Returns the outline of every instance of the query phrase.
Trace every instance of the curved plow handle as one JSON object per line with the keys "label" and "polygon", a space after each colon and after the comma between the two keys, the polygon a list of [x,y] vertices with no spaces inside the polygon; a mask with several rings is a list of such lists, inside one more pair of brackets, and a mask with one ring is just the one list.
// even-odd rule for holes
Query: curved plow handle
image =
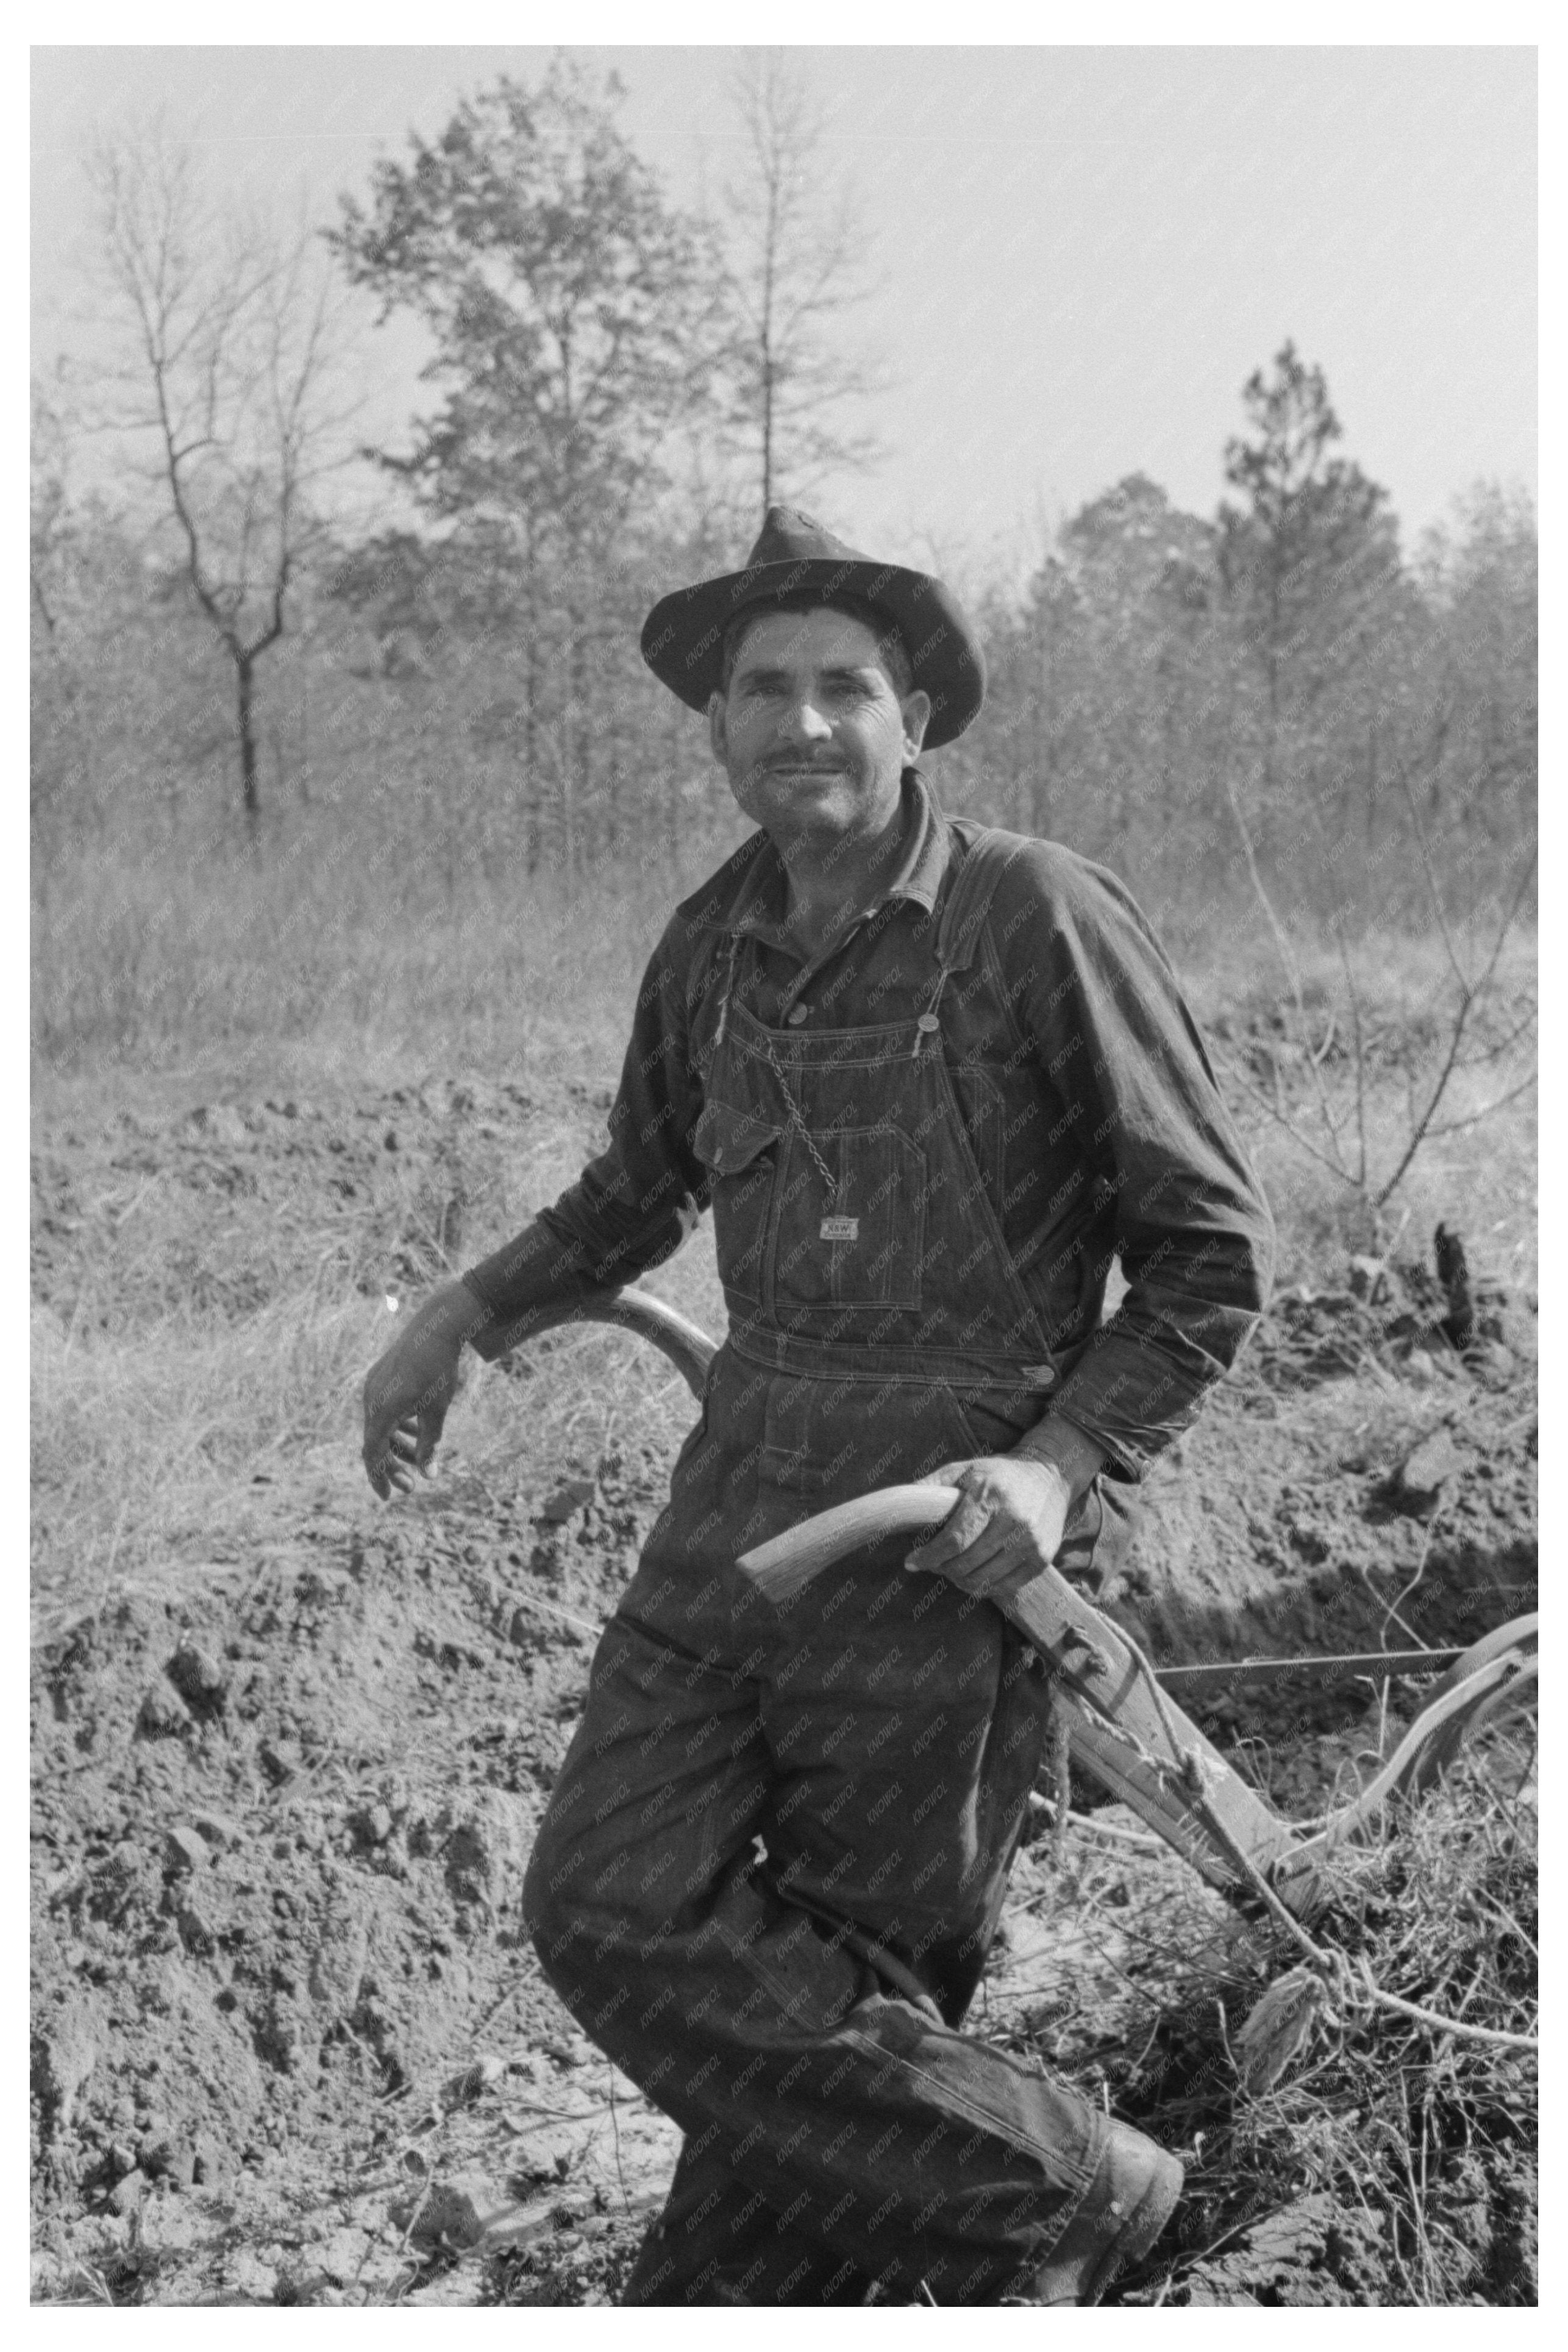
{"label": "curved plow handle", "polygon": [[740,1556],[736,1565],[775,1603],[794,1595],[840,1558],[894,1534],[931,1531],[947,1518],[959,1502],[959,1489],[949,1485],[927,1484],[891,1486],[835,1507]]}
{"label": "curved plow handle", "polygon": [[[1071,1723],[1075,1756],[1138,1811],[1146,1822],[1220,1885],[1231,1886],[1235,1875],[1179,1791],[1177,1776],[1189,1749],[1202,1759],[1210,1801],[1233,1836],[1259,1867],[1268,1868],[1289,1856],[1294,1833],[1241,1779],[1173,1701],[1148,1689],[1139,1666],[1115,1626],[1052,1568],[1013,1593],[995,1596],[994,1604],[1045,1658],[1057,1678],[1057,1698]],[[960,1499],[957,1488],[935,1483],[889,1487],[829,1510],[742,1556],[737,1565],[776,1602],[786,1601],[838,1558],[891,1535],[930,1530],[945,1519]],[[1280,1881],[1280,1896],[1294,1912],[1306,1913],[1318,1900],[1317,1881],[1309,1870]]]}
{"label": "curved plow handle", "polygon": [[650,1343],[674,1365],[700,1402],[704,1395],[708,1370],[718,1349],[701,1328],[653,1295],[633,1286],[618,1291],[595,1293],[562,1306],[532,1309],[509,1325],[485,1333],[487,1356],[493,1358],[545,1331],[573,1324],[603,1322],[626,1328]]}

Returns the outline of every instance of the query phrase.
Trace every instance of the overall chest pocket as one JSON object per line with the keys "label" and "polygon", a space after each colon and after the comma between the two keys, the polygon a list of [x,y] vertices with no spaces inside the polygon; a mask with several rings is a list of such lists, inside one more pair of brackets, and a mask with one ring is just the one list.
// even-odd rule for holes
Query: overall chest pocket
{"label": "overall chest pocket", "polygon": [[716,1247],[719,1273],[726,1291],[752,1303],[762,1304],[763,1272],[776,1171],[780,1128],[722,1101],[710,1100],[702,1110],[692,1136],[692,1149],[711,1172]]}
{"label": "overall chest pocket", "polygon": [[833,1181],[830,1189],[797,1127],[775,1124],[720,1099],[707,1102],[693,1134],[693,1149],[711,1172],[717,1262],[725,1290],[743,1301],[769,1307],[919,1308],[930,1193],[926,1155],[906,1134],[888,1122],[873,1128],[839,1128],[813,1135],[816,1150]]}
{"label": "overall chest pocket", "polygon": [[[779,1169],[773,1230],[764,1268],[765,1297],[781,1307],[919,1308],[929,1201],[928,1168],[924,1151],[896,1126],[885,1123],[874,1128],[840,1128],[814,1134],[815,1158],[797,1129],[785,1129],[778,1146]],[[816,1160],[822,1160],[833,1181],[830,1192]]]}

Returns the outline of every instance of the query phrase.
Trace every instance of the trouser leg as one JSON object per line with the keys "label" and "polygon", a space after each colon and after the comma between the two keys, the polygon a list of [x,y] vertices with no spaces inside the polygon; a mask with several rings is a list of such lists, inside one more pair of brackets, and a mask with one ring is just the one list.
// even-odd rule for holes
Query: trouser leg
{"label": "trouser leg", "polygon": [[802,2234],[737,2167],[737,2143],[727,2135],[702,2147],[700,2136],[685,2143],[663,2211],[648,2233],[623,2295],[624,2304],[688,2306],[735,2300],[759,2305],[832,2306],[861,2305],[873,2284],[872,2275],[852,2258]]}
{"label": "trouser leg", "polygon": [[[1020,1808],[991,1801],[964,1718],[1002,1745],[995,1648],[995,1612],[962,1614],[950,1587],[927,1604],[923,1643],[898,1639],[919,1585],[896,1573],[863,1585],[859,1603],[886,1658],[897,1651],[908,1675],[937,1652],[968,1684],[950,1692],[953,1757],[936,1808],[899,1765],[910,1753],[895,1670],[851,1707],[830,1670],[851,1629],[843,1614],[802,1666],[799,1629],[779,1628],[745,1671],[721,1669],[627,1617],[615,1620],[596,1658],[589,1706],[546,1817],[524,1897],[544,1969],[588,2032],[688,2133],[690,2166],[728,2147],[734,2172],[804,2246],[848,2261],[910,2294],[923,2277],[940,2302],[987,2301],[1016,2288],[1048,2253],[1088,2191],[1106,2140],[1102,2117],[1086,2101],[888,1992],[862,1955],[834,1937],[829,1914],[859,1922],[960,2011],[980,1967]],[[638,2295],[653,2302],[714,2257],[689,2265],[679,2247],[638,2264]],[[912,1822],[939,1862],[919,1888],[903,1842]],[[1021,1741],[1009,1767],[1026,1790],[1033,1767]],[[758,1868],[752,1840],[769,1838],[769,1865]]]}

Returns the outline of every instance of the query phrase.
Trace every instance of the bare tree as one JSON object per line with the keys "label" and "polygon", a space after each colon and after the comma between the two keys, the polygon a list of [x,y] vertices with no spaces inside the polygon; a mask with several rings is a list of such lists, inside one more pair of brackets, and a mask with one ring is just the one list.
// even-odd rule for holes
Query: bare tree
{"label": "bare tree", "polygon": [[746,136],[745,173],[724,189],[731,224],[730,305],[733,320],[728,357],[733,425],[758,469],[763,510],[784,490],[804,496],[830,467],[869,465],[881,454],[874,436],[848,429],[839,422],[845,404],[884,390],[884,380],[840,341],[843,320],[875,289],[866,271],[867,237],[848,181],[830,184],[819,162],[821,132],[799,68],[780,50],[748,51],[736,74],[735,93]]}
{"label": "bare tree", "polygon": [[301,567],[323,530],[316,495],[323,475],[346,460],[342,430],[355,404],[336,391],[341,316],[331,262],[308,228],[280,236],[263,217],[234,209],[215,216],[204,203],[188,154],[157,126],[101,143],[89,165],[97,194],[109,286],[130,332],[132,351],[113,379],[119,394],[103,424],[151,443],[148,468],[177,534],[180,573],[233,668],[242,808],[253,842],[260,825],[255,693],[257,663],[284,635]]}

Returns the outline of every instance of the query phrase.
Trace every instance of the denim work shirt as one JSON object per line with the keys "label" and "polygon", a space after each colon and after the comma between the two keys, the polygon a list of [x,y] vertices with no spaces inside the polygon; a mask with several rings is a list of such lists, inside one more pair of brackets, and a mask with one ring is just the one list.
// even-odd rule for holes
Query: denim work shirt
{"label": "denim work shirt", "polygon": [[[678,1249],[700,1211],[713,1205],[733,1344],[759,1361],[907,1370],[893,1376],[1027,1385],[1104,1448],[1108,1475],[1136,1481],[1230,1363],[1266,1301],[1273,1225],[1170,967],[1131,897],[1113,876],[1055,843],[952,827],[917,771],[908,770],[900,866],[879,899],[821,954],[808,960],[791,938],[785,869],[767,835],[757,833],[675,911],[644,976],[605,1152],[526,1231],[465,1276],[503,1324],[594,1289],[618,1288]],[[975,840],[1007,852],[961,971],[940,961],[943,908]],[[921,1102],[939,1101],[973,1181],[932,1202],[954,1160],[921,1154]],[[1117,1257],[1130,1287],[1102,1322],[1107,1277]]]}

